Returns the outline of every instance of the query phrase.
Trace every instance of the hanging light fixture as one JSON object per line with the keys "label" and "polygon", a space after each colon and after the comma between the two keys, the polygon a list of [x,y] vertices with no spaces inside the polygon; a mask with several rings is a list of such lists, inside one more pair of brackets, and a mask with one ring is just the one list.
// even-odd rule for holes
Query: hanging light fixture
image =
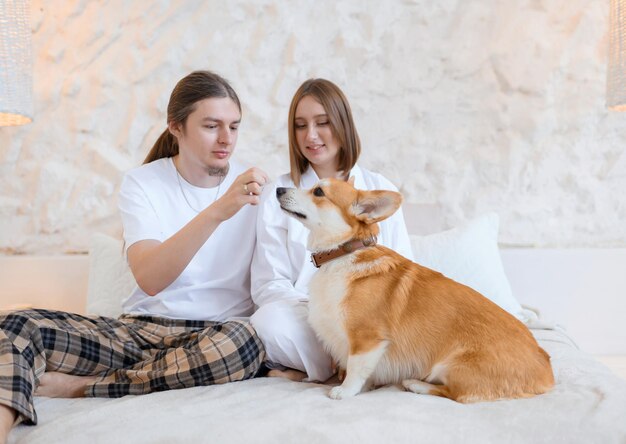
{"label": "hanging light fixture", "polygon": [[32,52],[30,18],[30,2],[26,0],[0,0],[0,126],[9,126],[26,124],[31,122],[33,118],[32,71]]}
{"label": "hanging light fixture", "polygon": [[619,111],[626,111],[626,0],[610,0],[609,29],[609,51],[607,75],[607,87],[606,96],[607,106],[610,110]]}

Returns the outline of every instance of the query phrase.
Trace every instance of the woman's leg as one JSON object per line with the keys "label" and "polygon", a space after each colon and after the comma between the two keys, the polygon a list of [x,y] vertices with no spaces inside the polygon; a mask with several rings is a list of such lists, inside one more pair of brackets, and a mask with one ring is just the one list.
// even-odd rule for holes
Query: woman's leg
{"label": "woman's leg", "polygon": [[219,322],[175,320],[143,317],[139,318],[128,317],[123,322],[132,323],[138,335],[149,337],[159,337],[163,339],[151,344],[150,357],[129,367],[114,370],[88,387],[86,392],[88,396],[117,397],[129,394],[136,395],[160,391],[216,384],[253,378],[261,366],[265,354],[263,346],[255,331],[248,322],[241,321]]}
{"label": "woman's leg", "polygon": [[308,322],[308,304],[304,302],[287,300],[270,303],[259,308],[249,320],[257,332],[266,349],[268,365],[271,369],[271,363],[279,364],[306,373],[309,381],[325,381],[331,377],[333,372],[330,358],[324,349]]}

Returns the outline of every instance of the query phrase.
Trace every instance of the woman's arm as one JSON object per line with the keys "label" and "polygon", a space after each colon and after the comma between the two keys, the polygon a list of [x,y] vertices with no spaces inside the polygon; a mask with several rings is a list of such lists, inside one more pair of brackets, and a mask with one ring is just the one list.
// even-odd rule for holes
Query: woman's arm
{"label": "woman's arm", "polygon": [[288,240],[287,217],[282,211],[275,196],[276,184],[267,187],[262,196],[257,217],[257,241],[251,269],[251,290],[253,302],[260,306],[279,300],[292,299],[309,299],[307,294],[297,290],[294,286],[297,276],[293,275],[294,267],[289,256],[287,244]]}
{"label": "woman's arm", "polygon": [[[129,265],[139,287],[146,293],[151,296],[155,295],[164,289],[177,279],[201,247],[208,239],[219,225],[233,216],[246,204],[257,205],[263,184],[267,181],[267,175],[257,168],[251,168],[236,178],[231,186],[222,197],[202,211],[175,234],[163,242],[152,239],[141,240],[131,245],[127,251]],[[245,193],[244,188],[245,183],[252,195]]]}

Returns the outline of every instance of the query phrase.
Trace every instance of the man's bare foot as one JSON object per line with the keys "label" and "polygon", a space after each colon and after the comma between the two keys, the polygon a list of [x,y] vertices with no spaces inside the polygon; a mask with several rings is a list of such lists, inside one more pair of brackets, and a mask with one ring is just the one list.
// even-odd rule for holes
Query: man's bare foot
{"label": "man's bare foot", "polygon": [[267,377],[282,377],[294,381],[299,382],[306,378],[307,374],[293,369],[281,370],[273,369],[268,372]]}
{"label": "man's bare foot", "polygon": [[0,405],[0,444],[5,444],[7,441],[8,435],[12,428],[14,423],[17,416],[16,411],[4,405]]}
{"label": "man's bare foot", "polygon": [[56,372],[45,372],[40,379],[39,385],[35,391],[35,396],[42,396],[54,398],[75,398],[84,397],[84,392],[86,387],[98,378],[94,376],[80,376],[72,375]]}

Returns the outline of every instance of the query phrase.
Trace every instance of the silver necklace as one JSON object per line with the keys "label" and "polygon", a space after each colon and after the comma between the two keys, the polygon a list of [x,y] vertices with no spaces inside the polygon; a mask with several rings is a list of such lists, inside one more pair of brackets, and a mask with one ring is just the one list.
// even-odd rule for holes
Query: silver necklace
{"label": "silver necklace", "polygon": [[[186,194],[182,186],[181,180],[181,176],[178,170],[175,165],[176,172],[177,174],[177,178],[180,190],[183,196],[185,201],[190,208],[195,212],[199,214],[202,210],[198,210],[192,206],[186,195]],[[216,201],[219,194],[220,188],[222,183],[225,176],[226,175],[221,175],[220,178],[215,196],[212,203]]]}

